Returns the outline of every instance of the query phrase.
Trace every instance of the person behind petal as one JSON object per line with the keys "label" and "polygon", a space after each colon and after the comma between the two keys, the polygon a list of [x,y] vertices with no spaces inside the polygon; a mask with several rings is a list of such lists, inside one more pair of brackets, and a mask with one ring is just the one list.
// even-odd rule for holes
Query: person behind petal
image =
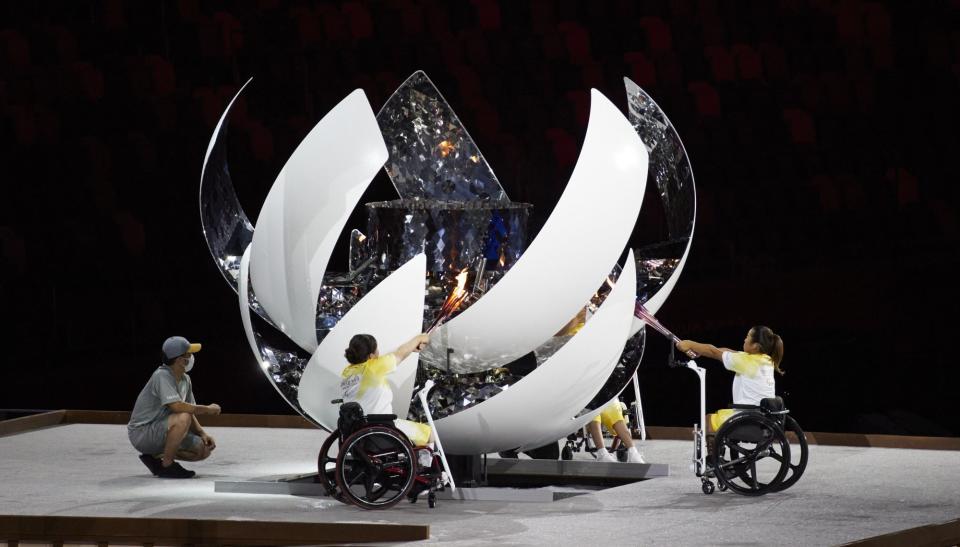
{"label": "person behind petal", "polygon": [[606,450],[601,430],[601,423],[612,435],[616,435],[627,448],[627,463],[645,463],[642,455],[638,452],[629,429],[625,425],[624,417],[619,399],[615,398],[604,407],[600,414],[587,424],[587,429],[597,449],[595,455],[597,461],[606,462],[617,462],[616,458]]}
{"label": "person behind petal", "polygon": [[[392,405],[393,393],[387,382],[387,376],[395,370],[398,364],[413,352],[421,350],[429,341],[429,334],[419,334],[389,353],[380,356],[376,339],[370,334],[356,334],[351,340],[345,351],[345,357],[350,364],[341,372],[341,390],[344,403],[353,402],[359,403],[365,414],[394,414]],[[432,430],[428,425],[403,419],[398,419],[394,422],[396,427],[406,435],[414,446],[425,446],[432,441]]]}
{"label": "person behind petal", "polygon": [[[775,397],[775,373],[784,374],[780,366],[784,353],[784,346],[781,337],[765,326],[755,326],[749,330],[743,342],[742,352],[689,340],[682,340],[676,343],[677,349],[684,353],[691,351],[703,356],[721,361],[725,367],[735,373],[732,387],[733,405],[750,405],[759,406],[761,399]],[[724,421],[737,412],[733,409],[720,409],[716,413],[707,415],[707,437],[708,459],[712,461],[713,449],[713,437]]]}
{"label": "person behind petal", "polygon": [[201,344],[188,342],[184,337],[176,336],[167,339],[162,346],[162,364],[155,370],[138,396],[128,424],[128,437],[132,445],[141,453],[140,459],[154,475],[164,478],[191,478],[196,472],[184,468],[174,460],[197,461],[206,459],[217,446],[213,437],[206,433],[197,420],[196,415],[206,414],[219,415],[221,410],[218,404],[197,405],[192,390],[192,381],[187,373],[194,367],[195,355],[201,348]]}

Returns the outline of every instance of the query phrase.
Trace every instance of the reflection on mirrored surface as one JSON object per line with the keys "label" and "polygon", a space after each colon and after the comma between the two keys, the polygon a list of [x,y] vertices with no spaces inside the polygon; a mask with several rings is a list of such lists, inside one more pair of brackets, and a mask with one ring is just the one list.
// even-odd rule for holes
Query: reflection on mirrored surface
{"label": "reflection on mirrored surface", "polygon": [[240,258],[252,238],[254,229],[241,206],[235,192],[227,158],[226,143],[230,109],[233,103],[250,81],[240,89],[223,114],[212,138],[203,170],[200,185],[200,214],[203,233],[209,249],[219,269],[235,292],[238,288],[239,264]]}
{"label": "reflection on mirrored surface", "polygon": [[[420,252],[425,252],[427,260],[427,291],[425,303],[424,330],[452,318],[478,300],[497,283],[522,254],[526,246],[530,204],[508,202],[465,202],[419,199],[404,199],[395,201],[367,203],[370,256],[374,257],[374,277],[381,278]],[[444,354],[428,349],[421,354],[421,366],[440,368],[445,366]],[[463,297],[444,308],[460,278],[463,278]]]}
{"label": "reflection on mirrored surface", "polygon": [[388,147],[389,159],[384,169],[402,198],[421,198],[441,200],[504,202],[509,200],[497,178],[457,116],[424,72],[418,70],[406,80],[386,102],[376,117]]}
{"label": "reflection on mirrored surface", "polygon": [[[696,195],[692,168],[685,149],[676,130],[660,107],[645,91],[628,78],[624,78],[628,101],[628,118],[649,150],[649,176],[657,187],[666,216],[668,239],[637,251],[639,257],[646,259],[665,258],[680,259],[693,233]],[[665,272],[664,280],[670,273]]]}
{"label": "reflection on mirrored surface", "polygon": [[285,401],[302,416],[315,423],[303,410],[297,402],[298,387],[304,370],[309,360],[309,355],[272,325],[262,318],[265,314],[253,291],[252,284],[244,283],[247,287],[247,299],[249,308],[258,314],[250,316],[254,341],[257,347],[259,361],[262,371],[271,382]]}

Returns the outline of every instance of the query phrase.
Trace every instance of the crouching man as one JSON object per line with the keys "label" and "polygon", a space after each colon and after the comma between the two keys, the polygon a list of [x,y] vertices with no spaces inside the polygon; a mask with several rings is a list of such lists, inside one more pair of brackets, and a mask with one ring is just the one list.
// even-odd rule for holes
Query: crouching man
{"label": "crouching man", "polygon": [[128,427],[128,436],[131,443],[141,454],[140,459],[155,476],[166,478],[192,478],[196,472],[184,468],[174,460],[197,461],[206,459],[216,447],[214,439],[203,430],[195,416],[203,414],[220,414],[221,410],[218,404],[196,405],[190,377],[187,373],[193,368],[195,353],[201,350],[201,344],[192,344],[182,337],[175,336],[167,339],[162,346],[163,363],[155,370],[137,398]]}

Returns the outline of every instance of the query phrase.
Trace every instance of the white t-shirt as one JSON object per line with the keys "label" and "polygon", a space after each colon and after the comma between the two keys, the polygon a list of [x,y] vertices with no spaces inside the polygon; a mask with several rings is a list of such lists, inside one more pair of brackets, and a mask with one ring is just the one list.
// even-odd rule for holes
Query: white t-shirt
{"label": "white t-shirt", "polygon": [[736,373],[733,383],[732,391],[734,404],[759,405],[761,399],[775,397],[775,388],[774,367],[772,359],[767,354],[750,354],[743,352],[723,352],[721,357],[725,368]]}
{"label": "white t-shirt", "polygon": [[345,402],[359,402],[365,414],[393,414],[392,402],[393,393],[388,384],[386,377],[397,368],[397,358],[392,354],[387,354],[359,364],[347,366],[342,372],[341,381],[341,391]]}

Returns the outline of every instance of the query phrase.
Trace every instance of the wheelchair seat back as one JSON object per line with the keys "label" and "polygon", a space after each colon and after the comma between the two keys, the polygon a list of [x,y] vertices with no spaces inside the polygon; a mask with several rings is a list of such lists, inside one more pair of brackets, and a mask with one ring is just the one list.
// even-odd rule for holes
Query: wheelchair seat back
{"label": "wheelchair seat back", "polygon": [[367,423],[364,413],[360,404],[356,402],[349,402],[341,405],[337,425],[341,438],[345,438]]}
{"label": "wheelchair seat back", "polygon": [[760,409],[769,414],[783,414],[788,412],[782,397],[777,396],[772,398],[765,398],[760,401]]}

